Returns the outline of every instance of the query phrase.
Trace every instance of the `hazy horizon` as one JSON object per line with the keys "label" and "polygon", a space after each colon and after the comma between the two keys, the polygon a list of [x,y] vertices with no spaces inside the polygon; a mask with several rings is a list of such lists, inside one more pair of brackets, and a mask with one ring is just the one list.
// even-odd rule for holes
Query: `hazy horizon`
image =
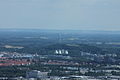
{"label": "hazy horizon", "polygon": [[41,29],[63,30],[91,30],[110,31],[120,31],[120,9],[119,9],[120,7],[119,2],[120,4],[120,0],[56,0],[33,0],[0,0],[0,29]]}

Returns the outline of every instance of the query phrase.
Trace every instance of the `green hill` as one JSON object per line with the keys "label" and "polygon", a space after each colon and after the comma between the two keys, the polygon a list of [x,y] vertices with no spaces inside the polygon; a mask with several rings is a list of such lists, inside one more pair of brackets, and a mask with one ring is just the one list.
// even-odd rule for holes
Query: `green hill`
{"label": "green hill", "polygon": [[78,45],[74,44],[52,44],[54,45],[49,45],[43,48],[46,50],[47,54],[54,54],[55,52],[55,50],[60,50],[65,49],[63,50],[68,50],[69,54],[69,55],[73,56],[77,56],[80,55],[81,51],[83,52],[87,52],[93,54],[102,54],[105,52],[101,51],[103,50],[95,46],[93,46],[82,44],[76,44]]}

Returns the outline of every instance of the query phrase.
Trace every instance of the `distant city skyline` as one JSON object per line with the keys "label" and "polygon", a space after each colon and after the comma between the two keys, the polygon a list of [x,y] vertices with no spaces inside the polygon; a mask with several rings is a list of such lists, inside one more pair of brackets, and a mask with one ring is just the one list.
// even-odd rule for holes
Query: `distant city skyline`
{"label": "distant city skyline", "polygon": [[120,0],[0,0],[0,29],[14,29],[12,28],[21,29],[45,29],[68,30],[105,30],[120,31],[120,4],[119,6]]}

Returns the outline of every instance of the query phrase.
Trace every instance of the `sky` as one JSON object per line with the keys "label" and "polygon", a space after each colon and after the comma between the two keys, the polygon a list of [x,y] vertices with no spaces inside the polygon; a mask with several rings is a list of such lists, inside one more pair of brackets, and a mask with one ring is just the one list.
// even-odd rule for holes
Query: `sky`
{"label": "sky", "polygon": [[62,29],[71,30],[120,30],[120,0],[0,0],[0,29],[3,28],[24,28],[31,29],[29,28],[38,29],[57,29],[64,30]]}

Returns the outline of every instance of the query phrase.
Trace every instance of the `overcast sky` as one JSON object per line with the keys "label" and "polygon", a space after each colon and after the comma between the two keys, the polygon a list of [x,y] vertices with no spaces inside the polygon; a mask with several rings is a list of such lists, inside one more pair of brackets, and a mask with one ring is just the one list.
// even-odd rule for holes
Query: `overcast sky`
{"label": "overcast sky", "polygon": [[0,28],[31,28],[50,29],[62,29],[87,30],[120,30],[120,0],[0,0]]}

